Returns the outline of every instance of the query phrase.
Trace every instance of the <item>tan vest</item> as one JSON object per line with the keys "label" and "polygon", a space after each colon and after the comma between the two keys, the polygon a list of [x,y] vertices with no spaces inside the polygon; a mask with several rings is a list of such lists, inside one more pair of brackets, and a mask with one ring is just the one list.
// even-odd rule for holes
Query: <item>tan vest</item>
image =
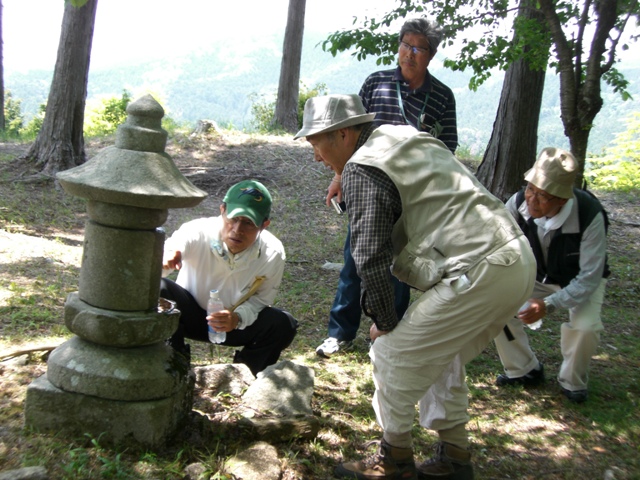
{"label": "tan vest", "polygon": [[522,233],[503,203],[486,190],[469,170],[455,158],[442,142],[409,126],[383,125],[374,131],[366,143],[358,149],[349,161],[378,168],[390,178],[398,189],[402,203],[402,214],[394,227],[392,238],[394,253],[393,274],[405,283],[424,291],[443,278],[460,276],[486,257]]}

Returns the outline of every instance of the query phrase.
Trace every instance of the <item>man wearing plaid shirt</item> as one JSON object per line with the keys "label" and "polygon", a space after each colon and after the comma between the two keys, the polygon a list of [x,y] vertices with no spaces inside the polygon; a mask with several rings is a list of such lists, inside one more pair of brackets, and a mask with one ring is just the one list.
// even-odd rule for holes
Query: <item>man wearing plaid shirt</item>
{"label": "man wearing plaid shirt", "polygon": [[[473,479],[466,429],[468,396],[464,365],[481,352],[500,331],[531,293],[535,280],[536,263],[527,240],[501,201],[491,195],[441,141],[410,126],[383,125],[375,128],[372,122],[374,114],[367,114],[358,95],[330,95],[310,99],[306,102],[302,128],[295,138],[305,137],[313,148],[314,157],[342,176],[342,187],[351,226],[351,249],[362,284],[361,303],[364,313],[374,321],[369,331],[373,344],[370,352],[376,389],[372,403],[383,434],[378,453],[361,461],[344,463],[337,467],[336,476],[369,479],[413,478],[440,479]],[[420,425],[437,431],[440,439],[435,457],[415,467],[411,435],[415,405],[420,402]],[[410,307],[401,319],[394,313],[392,275],[423,293]]]}
{"label": "man wearing plaid shirt", "polygon": [[[414,18],[406,21],[401,28],[398,38],[398,66],[394,69],[374,72],[365,79],[359,93],[366,111],[375,114],[374,124],[411,125],[438,138],[455,154],[458,143],[455,98],[451,89],[431,74],[428,68],[436,53],[443,37],[443,30],[439,25],[424,18]],[[361,284],[350,249],[350,227],[348,227],[344,248],[344,264],[341,270],[338,285],[328,320],[328,337],[315,350],[319,356],[327,358],[339,352],[350,350],[360,326],[362,312],[359,302]],[[394,280],[395,309],[398,316],[403,316],[408,307],[411,293],[408,285]],[[332,199],[342,202],[341,180],[340,175],[336,173],[328,186],[325,201],[329,207]]]}

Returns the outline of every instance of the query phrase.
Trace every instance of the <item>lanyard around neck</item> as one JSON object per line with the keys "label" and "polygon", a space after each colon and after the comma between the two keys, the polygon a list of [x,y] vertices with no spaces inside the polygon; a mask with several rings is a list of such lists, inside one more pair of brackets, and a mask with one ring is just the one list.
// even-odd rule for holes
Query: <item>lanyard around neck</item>
{"label": "lanyard around neck", "polygon": [[[396,89],[397,93],[398,105],[404,119],[407,124],[411,124],[407,118],[405,112],[403,103],[401,95],[400,82],[396,79]],[[421,111],[417,118],[416,127],[420,131],[420,124],[422,121],[424,113],[429,97],[429,92],[427,92]]]}

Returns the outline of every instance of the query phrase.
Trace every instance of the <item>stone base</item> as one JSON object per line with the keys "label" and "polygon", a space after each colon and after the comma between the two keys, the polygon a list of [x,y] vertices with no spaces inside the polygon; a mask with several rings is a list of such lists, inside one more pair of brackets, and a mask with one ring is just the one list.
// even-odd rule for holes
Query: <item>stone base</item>
{"label": "stone base", "polygon": [[81,436],[87,433],[99,440],[100,445],[133,448],[151,448],[164,446],[170,438],[176,434],[180,426],[186,422],[193,403],[194,377],[191,373],[182,388],[170,397],[158,400],[134,402],[117,401],[63,391],[50,383],[44,374],[28,385],[25,406],[25,426],[44,432],[61,433],[66,435]]}

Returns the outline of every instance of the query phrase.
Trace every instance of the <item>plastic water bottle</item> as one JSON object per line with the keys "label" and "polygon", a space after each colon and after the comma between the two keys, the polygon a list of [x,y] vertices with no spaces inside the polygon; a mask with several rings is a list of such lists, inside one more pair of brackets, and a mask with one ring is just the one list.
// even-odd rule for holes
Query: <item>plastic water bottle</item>
{"label": "plastic water bottle", "polygon": [[532,330],[538,330],[542,325],[542,319],[539,319],[539,320],[535,322],[530,324],[526,324],[526,326]]}
{"label": "plastic water bottle", "polygon": [[[218,290],[210,290],[210,296],[208,301],[207,310],[207,314],[209,315],[212,313],[220,311],[224,309],[224,306],[221,300],[220,301]],[[217,332],[208,324],[208,333],[209,339],[212,343],[216,344],[223,343],[226,339],[226,332]]]}
{"label": "plastic water bottle", "polygon": [[[539,319],[539,320],[530,324],[525,324],[526,326],[532,330],[538,330],[542,325],[542,319]],[[520,309],[518,313],[520,313],[530,307],[530,303],[527,301]]]}

